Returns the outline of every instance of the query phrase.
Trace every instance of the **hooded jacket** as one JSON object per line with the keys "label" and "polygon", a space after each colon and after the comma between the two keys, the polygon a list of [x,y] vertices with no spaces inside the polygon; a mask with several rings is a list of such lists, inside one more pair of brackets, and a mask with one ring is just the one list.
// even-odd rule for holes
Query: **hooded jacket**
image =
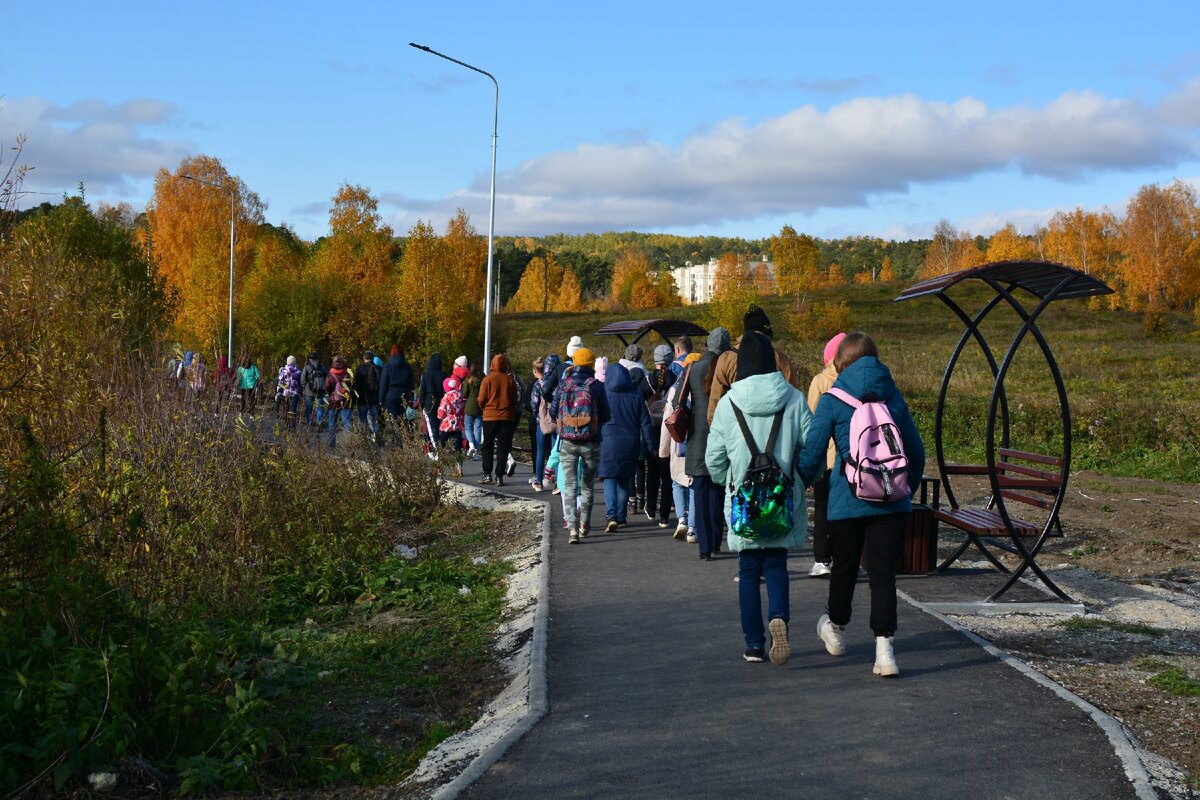
{"label": "hooded jacket", "polygon": [[435,413],[441,399],[444,394],[443,383],[446,377],[442,369],[441,355],[436,353],[430,356],[426,364],[426,368],[421,377],[417,398],[423,411],[431,415]]}
{"label": "hooded jacket", "polygon": [[560,358],[555,354],[551,354],[545,357],[543,365],[543,377],[533,382],[531,387],[529,404],[530,410],[535,419],[538,415],[542,404],[551,402],[552,391],[546,391],[547,377],[556,373],[560,365]]}
{"label": "hooded jacket", "polygon": [[414,383],[413,370],[403,354],[398,354],[389,358],[382,370],[380,378],[379,393],[380,404],[391,414],[398,417],[404,413],[404,406],[413,397]]}
{"label": "hooded jacket", "polygon": [[655,446],[651,426],[649,412],[640,392],[633,382],[629,372],[621,363],[608,364],[604,386],[611,416],[601,429],[601,453],[598,474],[604,478],[614,478],[627,482],[634,474],[639,458]]}
{"label": "hooded jacket", "polygon": [[[833,386],[838,376],[836,365],[831,361],[813,378],[808,391],[807,400],[810,410],[815,414],[820,397]],[[836,452],[836,448],[831,438],[827,450],[827,466],[831,471],[834,467]]]}
{"label": "hooded jacket", "polygon": [[493,355],[489,373],[481,382],[477,398],[484,422],[505,420],[514,421],[517,417],[518,393],[516,383],[510,371],[510,362],[503,353]]}
{"label": "hooded jacket", "polygon": [[700,476],[709,474],[705,460],[705,452],[709,434],[710,424],[704,412],[708,407],[708,396],[705,390],[705,378],[714,361],[718,360],[719,354],[712,351],[705,351],[698,360],[690,364],[690,374],[686,367],[680,378],[688,376],[691,408],[696,411],[690,415],[685,454],[685,468],[688,475]]}
{"label": "hooded jacket", "polygon": [[[730,524],[727,539],[730,550],[800,547],[808,530],[805,502],[805,485],[796,466],[797,457],[810,434],[812,417],[803,394],[788,383],[780,371],[766,374],[754,375],[734,383],[718,404],[709,433],[706,452],[706,463],[713,482],[726,487],[740,484],[750,463],[751,455],[731,404],[735,404],[742,412],[758,447],[765,448],[775,414],[782,408],[783,415],[774,453],[777,462],[785,473],[790,472],[793,482],[794,517],[792,530],[786,535],[775,539],[745,539],[735,534]],[[730,491],[726,491],[724,510],[727,523],[730,515]],[[825,452],[822,445],[818,458]]]}
{"label": "hooded jacket", "polygon": [[[825,470],[826,441],[833,437],[837,450],[834,469],[831,475],[828,520],[837,520],[876,516],[911,511],[911,498],[907,497],[887,503],[866,501],[855,498],[843,471],[844,458],[849,452],[849,428],[854,409],[837,398],[824,393],[820,398],[799,464],[800,471],[806,482],[816,481]],[[872,394],[887,405],[900,431],[906,456],[909,460],[909,487],[919,487],[925,464],[925,452],[922,439],[904,399],[895,385],[889,370],[875,356],[864,356],[848,366],[837,378],[833,385],[860,399]]]}
{"label": "hooded jacket", "polygon": [[648,371],[645,365],[639,361],[622,358],[618,363],[623,366],[629,371],[631,381],[636,390],[641,394],[644,399],[648,399],[653,394],[653,390],[647,380]]}
{"label": "hooded jacket", "polygon": [[322,395],[327,371],[317,359],[310,358],[303,369],[301,376],[302,392],[304,397],[317,397]]}

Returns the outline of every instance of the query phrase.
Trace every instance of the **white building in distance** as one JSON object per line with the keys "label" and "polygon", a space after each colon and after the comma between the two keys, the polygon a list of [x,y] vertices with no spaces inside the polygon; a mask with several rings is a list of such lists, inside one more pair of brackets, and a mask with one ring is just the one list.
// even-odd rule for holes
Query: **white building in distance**
{"label": "white building in distance", "polygon": [[[712,297],[714,284],[718,266],[718,259],[714,257],[704,264],[694,264],[688,260],[683,267],[671,268],[682,302],[686,305],[710,303]],[[764,254],[761,261],[751,262],[747,265],[748,279],[758,281],[768,280],[773,283],[775,276],[775,268],[768,255]]]}

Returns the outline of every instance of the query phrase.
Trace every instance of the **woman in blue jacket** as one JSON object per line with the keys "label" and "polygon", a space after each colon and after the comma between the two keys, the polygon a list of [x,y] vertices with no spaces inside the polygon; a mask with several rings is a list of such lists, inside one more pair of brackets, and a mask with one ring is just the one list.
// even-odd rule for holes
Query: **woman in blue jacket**
{"label": "woman in blue jacket", "polygon": [[[833,437],[837,453],[830,484],[827,514],[832,545],[832,561],[827,612],[818,622],[818,634],[830,655],[839,656],[844,653],[843,631],[851,616],[851,605],[864,543],[867,547],[867,567],[871,597],[870,625],[876,638],[875,674],[886,677],[899,675],[893,651],[893,638],[897,625],[895,568],[902,551],[904,531],[911,511],[911,496],[888,502],[871,502],[856,498],[843,470],[849,451],[849,430],[854,408],[827,392],[820,398],[799,464],[805,483],[810,485],[824,473],[826,465],[825,443]],[[860,400],[883,401],[901,432],[904,450],[909,462],[909,487],[919,487],[925,460],[924,446],[912,416],[887,367],[879,361],[877,346],[866,333],[857,332],[847,335],[838,347],[834,362],[839,376],[833,385]]]}
{"label": "woman in blue jacket", "polygon": [[604,480],[607,525],[606,532],[611,533],[626,522],[627,503],[639,457],[654,448],[650,417],[647,406],[639,388],[634,385],[628,370],[620,363],[609,363],[606,368],[604,384],[611,415],[602,428],[600,461],[598,473]]}

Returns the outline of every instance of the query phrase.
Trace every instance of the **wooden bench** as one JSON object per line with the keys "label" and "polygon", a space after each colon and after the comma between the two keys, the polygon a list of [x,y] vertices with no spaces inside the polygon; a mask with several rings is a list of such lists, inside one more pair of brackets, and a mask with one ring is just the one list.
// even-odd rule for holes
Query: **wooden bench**
{"label": "wooden bench", "polygon": [[[1031,569],[1053,591],[1064,599],[1068,599],[1037,565],[1035,560],[1048,537],[1063,535],[1058,513],[1065,485],[1064,458],[999,447],[994,472],[986,465],[966,465],[946,464],[943,468],[943,481],[952,504],[950,508],[935,507],[934,514],[937,520],[964,532],[967,536],[960,547],[938,567],[939,571],[947,569],[973,544],[999,571],[1011,575],[1008,583],[989,598],[994,599],[1008,589],[1026,568]],[[950,483],[954,476],[979,476],[988,480],[995,491],[984,508],[965,508],[957,506]],[[1036,522],[1007,513],[1010,500],[1043,511],[1044,521]],[[1021,557],[1021,565],[1012,571],[990,551],[989,544]],[[1007,537],[1012,545],[997,541],[995,537]]]}

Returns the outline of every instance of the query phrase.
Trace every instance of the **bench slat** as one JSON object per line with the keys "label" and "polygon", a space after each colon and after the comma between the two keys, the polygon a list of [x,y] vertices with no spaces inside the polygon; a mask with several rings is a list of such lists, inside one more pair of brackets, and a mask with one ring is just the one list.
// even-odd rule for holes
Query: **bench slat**
{"label": "bench slat", "polygon": [[1005,461],[999,461],[996,465],[998,472],[1011,472],[1056,481],[1060,480],[1061,473],[1041,470]]}
{"label": "bench slat", "polygon": [[[934,512],[937,519],[976,535],[997,534],[1007,535],[1008,531],[999,513],[995,511],[976,509],[939,509]],[[1042,527],[1021,519],[1009,516],[1018,536],[1035,536],[1041,533]]]}
{"label": "bench slat", "polygon": [[1056,493],[1060,485],[1058,481],[1052,481],[1040,479],[1012,478],[1001,476],[998,479],[998,485],[1003,489],[1024,489],[1048,493]]}
{"label": "bench slat", "polygon": [[1021,460],[1058,466],[1063,465],[1063,459],[1060,457],[1049,456],[1006,448],[998,448],[997,451],[1002,457],[1009,458],[1015,458]]}
{"label": "bench slat", "polygon": [[1053,509],[1053,502],[1048,500],[1032,497],[1014,492],[1008,491],[1001,491],[1001,494],[1005,499],[1020,502],[1046,510]]}
{"label": "bench slat", "polygon": [[987,465],[953,465],[947,464],[944,469],[944,474],[957,475],[987,475],[989,472]]}

